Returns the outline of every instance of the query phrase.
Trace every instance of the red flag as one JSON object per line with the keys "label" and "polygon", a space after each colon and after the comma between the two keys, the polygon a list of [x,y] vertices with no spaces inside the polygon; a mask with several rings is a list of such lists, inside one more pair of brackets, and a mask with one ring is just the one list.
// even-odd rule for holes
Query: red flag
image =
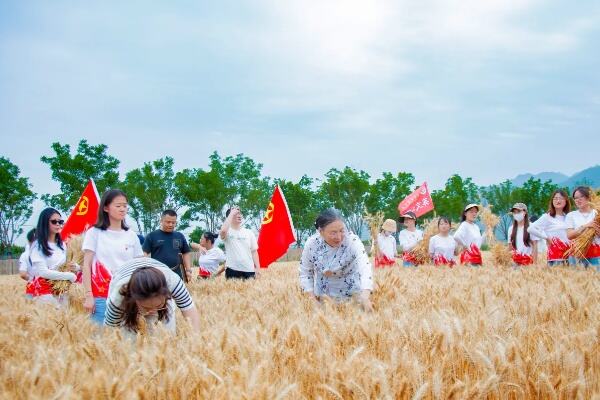
{"label": "red flag", "polygon": [[270,264],[278,259],[286,253],[290,245],[296,241],[295,233],[292,221],[286,201],[280,188],[277,184],[262,222],[262,226],[258,238],[258,252],[261,268],[267,268]]}
{"label": "red flag", "polygon": [[61,238],[66,241],[71,235],[77,235],[83,233],[88,227],[92,226],[96,223],[100,199],[94,182],[91,178],[68,218],[61,232]]}
{"label": "red flag", "polygon": [[426,181],[423,184],[401,202],[399,203],[398,208],[400,215],[403,215],[407,212],[411,211],[415,213],[416,217],[419,217],[434,209],[434,205],[427,186]]}

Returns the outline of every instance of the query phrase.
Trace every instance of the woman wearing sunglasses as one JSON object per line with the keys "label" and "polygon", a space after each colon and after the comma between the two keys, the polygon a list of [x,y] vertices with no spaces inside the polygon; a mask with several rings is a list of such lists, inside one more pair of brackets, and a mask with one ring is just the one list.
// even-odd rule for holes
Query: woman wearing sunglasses
{"label": "woman wearing sunglasses", "polygon": [[74,265],[70,266],[73,272],[64,272],[58,271],[58,268],[66,262],[66,254],[65,247],[60,236],[64,223],[60,213],[55,208],[46,208],[40,214],[36,230],[37,235],[37,239],[32,245],[30,256],[32,280],[31,282],[33,299],[58,306],[63,306],[67,304],[67,295],[65,294],[58,296],[54,295],[49,280],[67,280],[73,282],[77,279],[74,273],[78,268]]}
{"label": "woman wearing sunglasses", "polygon": [[131,332],[152,332],[160,322],[167,331],[176,332],[174,308],[179,308],[194,330],[199,330],[199,315],[191,297],[181,278],[165,265],[151,258],[136,258],[124,264],[113,277],[110,283],[106,312],[104,318],[104,324],[113,327],[122,327]]}

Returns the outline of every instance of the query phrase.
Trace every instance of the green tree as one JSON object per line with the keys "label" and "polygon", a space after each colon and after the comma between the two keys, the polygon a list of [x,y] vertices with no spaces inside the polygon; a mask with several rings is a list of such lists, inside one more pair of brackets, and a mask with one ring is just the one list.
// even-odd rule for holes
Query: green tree
{"label": "green tree", "polygon": [[558,185],[549,180],[542,183],[540,179],[536,179],[531,177],[519,188],[515,189],[514,200],[520,202],[527,204],[529,216],[540,216],[546,212],[551,195],[554,190],[558,189]]}
{"label": "green tree", "polygon": [[383,211],[385,218],[397,219],[398,215],[398,211],[397,206],[402,200],[412,192],[411,188],[414,183],[414,177],[411,173],[401,172],[395,176],[389,172],[384,172],[381,178],[377,179],[374,183],[370,185],[369,193],[366,200],[366,205],[368,212],[375,213],[379,211]]}
{"label": "green tree", "polygon": [[128,196],[128,200],[130,207],[130,214],[137,224],[139,231],[145,234],[157,229],[162,211],[166,209],[178,210],[180,207],[180,203],[175,193],[175,187],[174,180],[175,176],[173,168],[174,162],[173,157],[165,157],[154,161],[145,163],[143,167],[134,169],[128,172],[122,185],[122,188]]}
{"label": "green tree", "polygon": [[459,219],[464,207],[470,203],[479,203],[479,190],[476,184],[473,183],[471,178],[464,179],[456,173],[448,179],[443,190],[434,190],[431,195],[434,203],[437,215],[444,215],[456,221]]}
{"label": "green tree", "polygon": [[204,233],[204,231],[201,227],[197,226],[196,226],[190,234],[189,236],[190,242],[199,243],[201,238]]}
{"label": "green tree", "polygon": [[318,189],[329,204],[340,210],[345,219],[349,228],[358,235],[360,235],[365,224],[364,219],[364,214],[366,207],[366,202],[370,188],[369,180],[370,176],[366,171],[357,171],[350,167],[346,167],[342,170],[331,168],[325,175],[325,180]]}
{"label": "green tree", "polygon": [[23,225],[32,216],[32,204],[37,196],[32,190],[28,178],[20,176],[20,169],[8,159],[4,157],[0,157],[0,250],[3,252],[13,247],[14,241],[23,231]]}
{"label": "green tree", "polygon": [[506,214],[516,201],[516,188],[510,180],[507,180],[502,183],[481,188],[481,195],[487,202],[490,205],[493,212],[500,217],[500,221],[496,229],[500,234],[502,238],[507,238],[508,230],[512,224],[512,219]]}
{"label": "green tree", "polygon": [[243,211],[247,225],[248,225],[259,231],[262,224],[262,220],[265,212],[269,204],[273,190],[269,177],[265,177],[261,178],[255,178],[251,180],[245,196],[240,198],[238,204]]}
{"label": "green tree", "polygon": [[56,195],[44,194],[41,199],[48,205],[67,212],[74,206],[90,178],[94,179],[97,189],[101,195],[105,190],[118,186],[119,177],[118,170],[119,160],[107,154],[108,147],[104,144],[94,145],[89,145],[86,140],[80,140],[75,156],[71,154],[70,144],[62,145],[56,141],[51,147],[55,154],[54,156],[42,156],[41,161],[49,166],[52,172],[52,179],[59,182],[61,193]]}
{"label": "green tree", "polygon": [[315,230],[314,223],[319,212],[316,194],[312,188],[314,183],[313,179],[304,174],[297,183],[280,179],[275,182],[279,185],[285,196],[296,233],[297,243],[300,247],[303,243]]}

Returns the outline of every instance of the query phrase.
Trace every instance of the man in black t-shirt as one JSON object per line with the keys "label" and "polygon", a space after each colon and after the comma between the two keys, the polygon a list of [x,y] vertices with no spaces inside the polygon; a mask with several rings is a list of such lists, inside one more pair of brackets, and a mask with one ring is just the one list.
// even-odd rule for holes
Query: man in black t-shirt
{"label": "man in black t-shirt", "polygon": [[[191,259],[190,248],[183,234],[174,230],[177,223],[177,213],[173,210],[165,210],[162,214],[160,222],[161,227],[146,236],[143,245],[143,250],[146,256],[150,256],[166,265],[183,279],[187,281],[191,278]],[[184,270],[188,279],[182,275]]]}

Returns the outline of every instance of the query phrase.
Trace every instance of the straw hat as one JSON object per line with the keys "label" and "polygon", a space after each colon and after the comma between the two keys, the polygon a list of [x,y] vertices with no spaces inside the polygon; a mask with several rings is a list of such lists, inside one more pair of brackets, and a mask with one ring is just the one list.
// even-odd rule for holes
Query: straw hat
{"label": "straw hat", "polygon": [[477,204],[472,203],[470,204],[469,204],[465,207],[463,211],[466,211],[470,209],[471,208],[476,207],[478,210],[479,213],[481,210],[481,206]]}
{"label": "straw hat", "polygon": [[391,232],[395,232],[397,231],[397,227],[396,222],[392,219],[386,219],[383,224],[382,227],[383,230]]}

